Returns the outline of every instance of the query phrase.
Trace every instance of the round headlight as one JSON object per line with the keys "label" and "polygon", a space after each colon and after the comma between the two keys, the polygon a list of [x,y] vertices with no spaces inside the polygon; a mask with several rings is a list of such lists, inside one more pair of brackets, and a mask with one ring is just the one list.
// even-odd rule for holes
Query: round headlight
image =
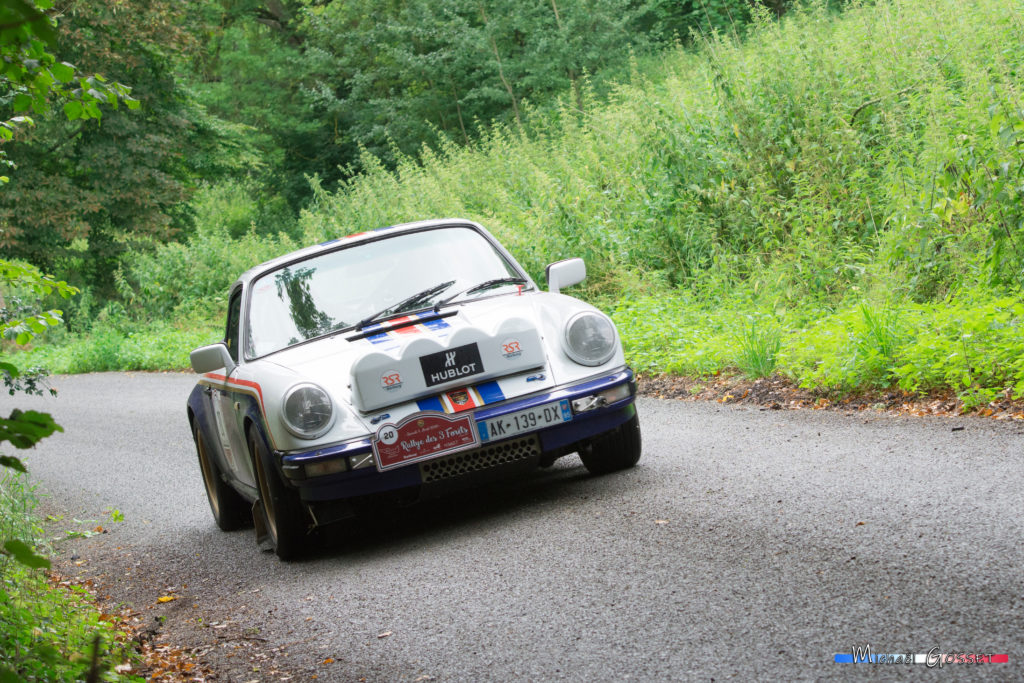
{"label": "round headlight", "polygon": [[568,322],[565,329],[565,350],[572,360],[582,365],[595,366],[605,363],[614,355],[616,348],[616,335],[614,325],[607,317],[593,312],[585,311],[573,316]]}
{"label": "round headlight", "polygon": [[323,389],[311,383],[302,383],[292,387],[285,393],[283,413],[284,423],[291,433],[300,438],[307,439],[314,439],[324,434],[333,424],[334,413],[331,399]]}

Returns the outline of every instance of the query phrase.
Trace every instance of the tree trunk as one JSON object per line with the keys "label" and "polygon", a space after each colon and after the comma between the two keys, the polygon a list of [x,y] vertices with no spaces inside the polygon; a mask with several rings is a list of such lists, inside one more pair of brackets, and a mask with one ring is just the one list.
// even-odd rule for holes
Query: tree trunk
{"label": "tree trunk", "polygon": [[[582,89],[580,84],[578,75],[574,67],[567,68],[567,74],[570,80],[573,94],[576,102],[576,106],[579,111],[583,112],[583,104]],[[555,0],[551,0],[551,4],[556,22],[556,26],[560,34],[563,34],[563,39],[567,40],[567,36],[564,35],[564,28],[561,21],[559,11]]]}
{"label": "tree trunk", "polygon": [[453,90],[453,96],[456,106],[458,121],[463,137],[465,145],[469,145],[469,139],[464,124],[463,117],[462,117],[460,101],[457,92],[457,90],[453,82],[452,86]]}
{"label": "tree trunk", "polygon": [[[501,59],[494,37],[489,35],[489,39],[496,62],[500,79],[510,97],[515,118],[518,128],[522,131],[522,123],[518,107],[517,100],[511,87],[505,76]],[[483,5],[480,5],[480,12],[485,28],[488,26],[488,19]]]}

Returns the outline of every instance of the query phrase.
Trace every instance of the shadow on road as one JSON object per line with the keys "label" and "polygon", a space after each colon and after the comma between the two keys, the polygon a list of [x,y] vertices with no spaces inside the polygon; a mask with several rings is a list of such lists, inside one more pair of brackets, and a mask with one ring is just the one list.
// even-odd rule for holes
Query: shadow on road
{"label": "shadow on road", "polygon": [[399,507],[382,504],[363,511],[356,518],[326,526],[310,535],[310,545],[300,563],[316,560],[342,559],[368,561],[379,555],[390,555],[434,542],[447,542],[500,527],[505,522],[525,515],[536,517],[538,524],[543,524],[544,508],[570,504],[593,495],[606,495],[613,499],[623,491],[641,484],[642,479],[630,473],[640,474],[641,469],[598,477],[589,474],[572,455],[551,468],[536,470],[521,477],[448,494],[441,498]]}

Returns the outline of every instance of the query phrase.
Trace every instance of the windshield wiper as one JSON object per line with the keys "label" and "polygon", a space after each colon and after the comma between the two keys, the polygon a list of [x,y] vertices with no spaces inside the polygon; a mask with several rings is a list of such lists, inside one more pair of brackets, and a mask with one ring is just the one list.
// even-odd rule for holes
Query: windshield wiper
{"label": "windshield wiper", "polygon": [[354,328],[356,331],[360,331],[366,326],[387,315],[401,312],[406,309],[439,293],[452,286],[456,280],[451,280],[439,284],[426,289],[410,296],[360,321]]}
{"label": "windshield wiper", "polygon": [[439,312],[441,307],[447,304],[462,295],[493,288],[498,286],[514,284],[521,285],[527,282],[524,278],[518,277],[504,277],[485,281],[458,292],[436,303],[433,308],[435,313]]}

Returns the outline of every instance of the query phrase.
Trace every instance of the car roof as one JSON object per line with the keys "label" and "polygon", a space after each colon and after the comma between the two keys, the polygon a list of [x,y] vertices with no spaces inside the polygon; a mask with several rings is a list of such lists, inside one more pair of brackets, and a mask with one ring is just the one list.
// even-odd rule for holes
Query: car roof
{"label": "car roof", "polygon": [[458,218],[445,218],[419,221],[393,225],[355,233],[290,252],[255,266],[246,271],[236,280],[231,289],[248,284],[258,277],[269,271],[275,270],[285,265],[302,261],[319,254],[335,250],[342,244],[353,244],[363,241],[371,241],[382,236],[382,234],[394,235],[441,227],[465,226],[477,229],[493,241],[489,232],[476,222]]}

